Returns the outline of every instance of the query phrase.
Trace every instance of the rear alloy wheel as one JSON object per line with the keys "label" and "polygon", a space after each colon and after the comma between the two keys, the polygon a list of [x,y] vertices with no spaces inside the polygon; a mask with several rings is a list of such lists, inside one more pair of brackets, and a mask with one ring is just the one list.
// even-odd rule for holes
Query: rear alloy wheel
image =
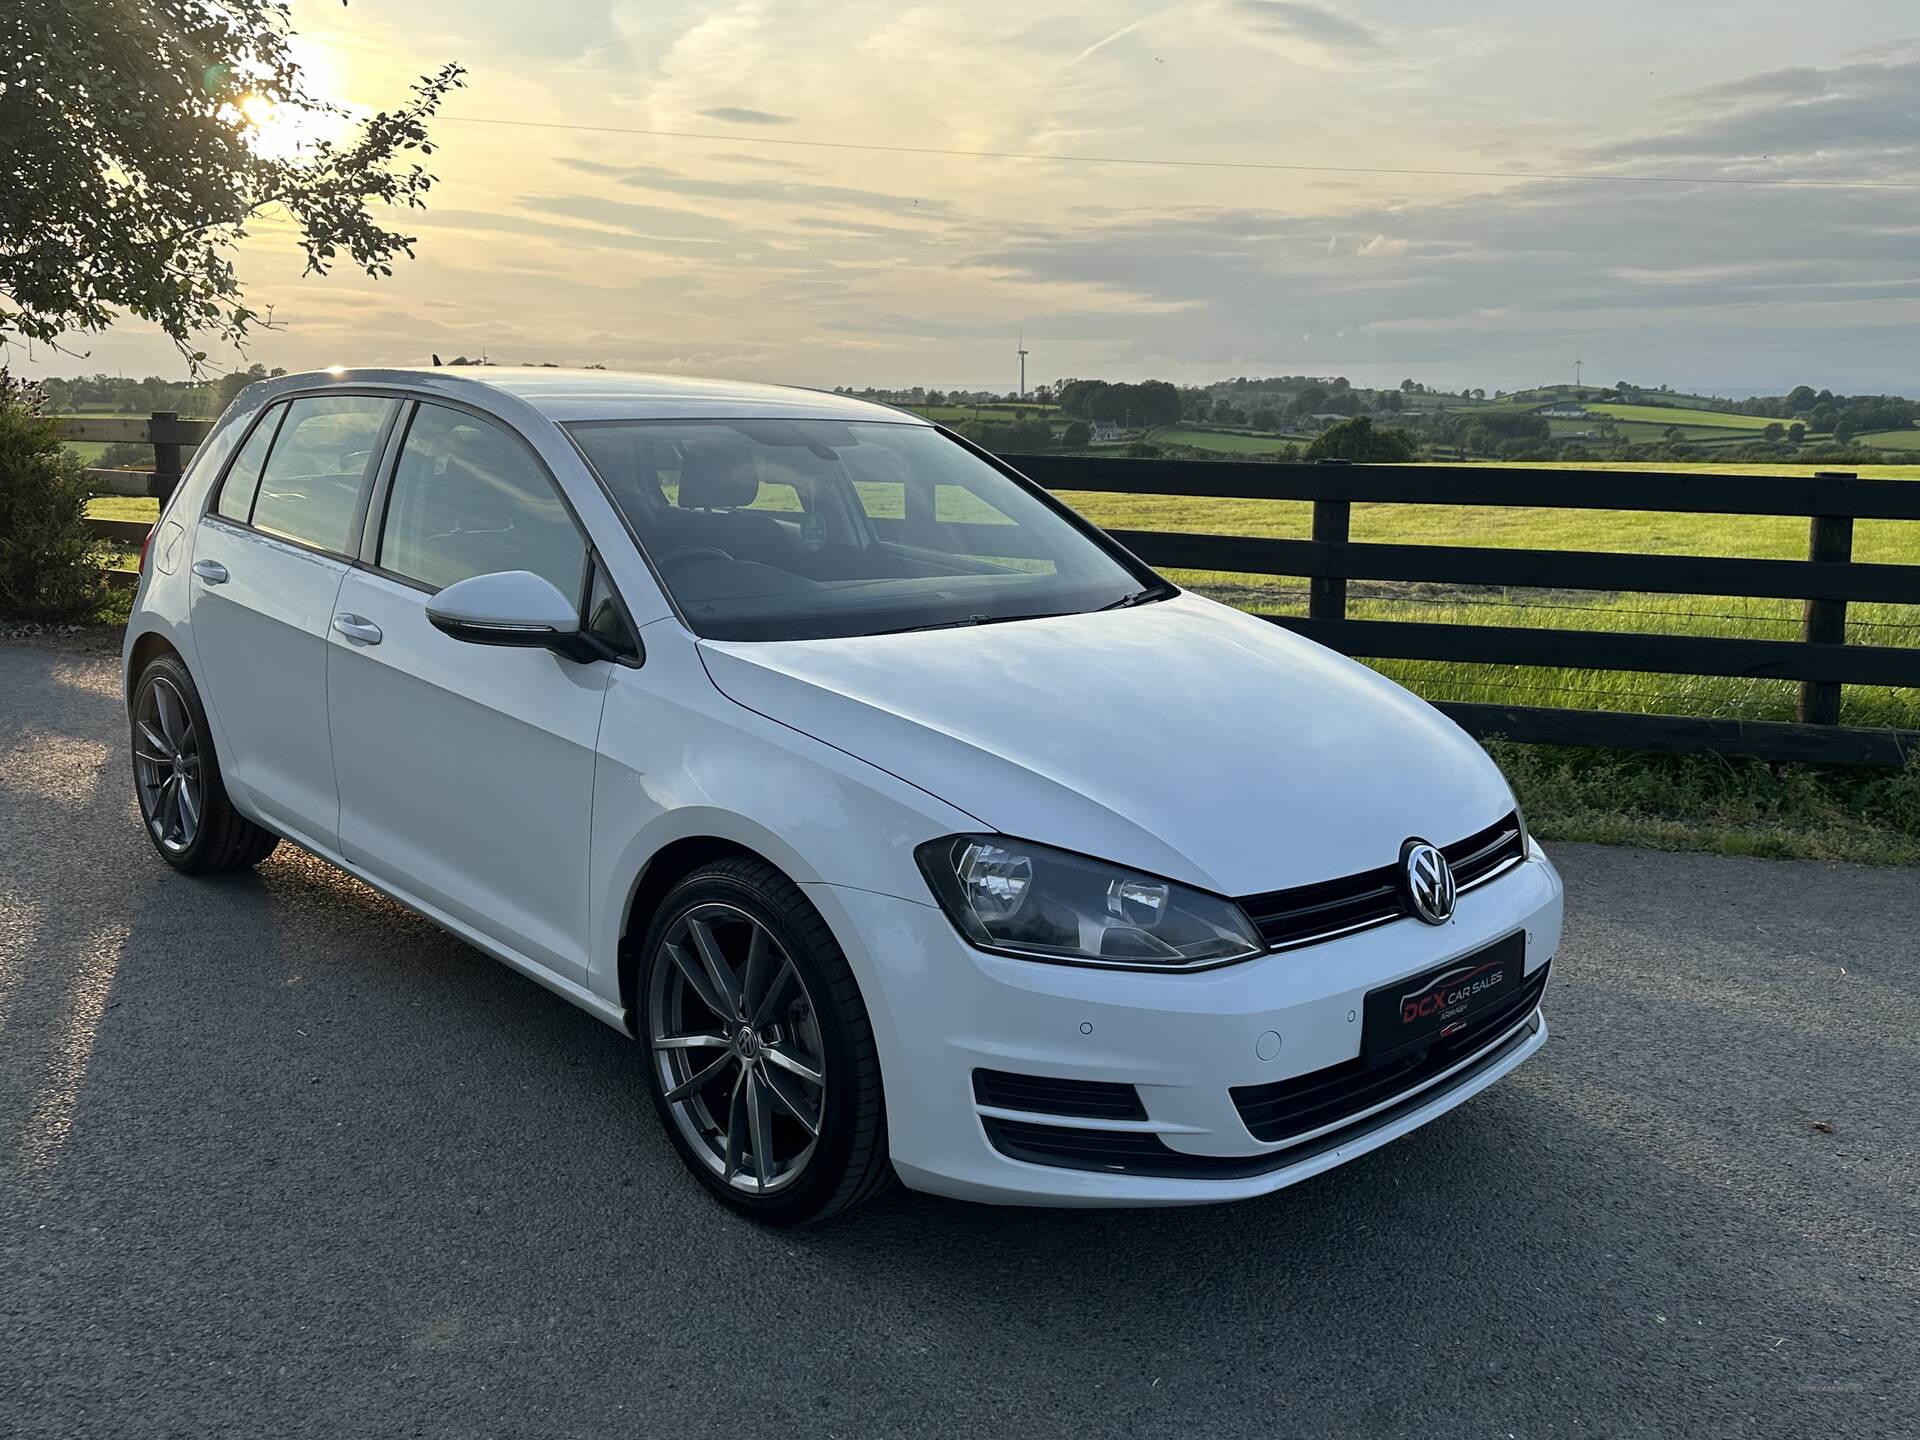
{"label": "rear alloy wheel", "polygon": [[190,675],[177,657],[168,653],[155,658],[140,675],[131,706],[131,757],[137,798],[147,835],[161,856],[175,868],[189,874],[211,874],[254,865],[265,859],[278,844],[278,837],[241,815],[231,803],[224,786],[205,711]]}
{"label": "rear alloy wheel", "polygon": [[142,812],[154,843],[169,857],[187,854],[198,835],[205,806],[199,731],[173,678],[158,674],[142,690],[134,714],[133,762]]}
{"label": "rear alloy wheel", "polygon": [[648,939],[641,973],[641,1037],[647,1045],[650,1088],[672,1140],[696,1175],[723,1201],[757,1219],[778,1224],[826,1218],[864,1200],[890,1178],[878,1068],[868,1017],[845,961],[824,922],[788,880],[763,862],[744,857],[716,863],[682,880],[666,898]]}

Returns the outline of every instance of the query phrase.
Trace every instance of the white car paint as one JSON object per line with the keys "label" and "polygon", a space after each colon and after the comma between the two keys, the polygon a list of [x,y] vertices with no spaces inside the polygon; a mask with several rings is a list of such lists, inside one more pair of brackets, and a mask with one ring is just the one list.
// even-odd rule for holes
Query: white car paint
{"label": "white car paint", "polygon": [[[860,985],[880,1053],[894,1166],[916,1188],[1005,1203],[1188,1203],[1270,1192],[1396,1137],[1492,1084],[1545,1042],[1544,1020],[1464,1084],[1444,1085],[1330,1148],[1259,1144],[1240,1121],[1227,1092],[1353,1060],[1365,993],[1524,930],[1529,976],[1559,948],[1562,887],[1538,845],[1498,880],[1466,893],[1446,926],[1406,921],[1197,973],[1132,973],[1041,963],[975,949],[938,907],[913,857],[916,845],[953,833],[998,831],[1237,897],[1309,884],[1391,863],[1407,836],[1449,844],[1511,812],[1512,794],[1483,752],[1447,719],[1370,670],[1256,619],[1192,595],[1110,612],[849,640],[703,641],[686,626],[561,423],[589,419],[760,417],[925,421],[846,397],[766,386],[555,371],[364,371],[283,377],[248,388],[201,448],[162,520],[185,528],[179,564],[143,574],[126,640],[128,686],[152,644],[170,644],[197,676],[236,806],[618,1027],[628,1022],[619,953],[632,899],[655,858],[676,841],[713,837],[755,851],[799,884],[834,932]],[[522,437],[558,481],[644,642],[644,664],[580,663],[545,650],[474,647],[433,630],[421,589],[206,516],[210,489],[252,417],[279,397],[332,387],[444,400],[481,410]],[[1149,1118],[1138,1125],[1180,1154],[1271,1161],[1257,1176],[1173,1179],[1060,1168],[1012,1159],[989,1144],[968,1078],[975,1067],[1137,1085]],[[340,611],[362,616],[383,634],[372,648],[330,627]],[[227,568],[219,586],[193,574],[202,559]]]}

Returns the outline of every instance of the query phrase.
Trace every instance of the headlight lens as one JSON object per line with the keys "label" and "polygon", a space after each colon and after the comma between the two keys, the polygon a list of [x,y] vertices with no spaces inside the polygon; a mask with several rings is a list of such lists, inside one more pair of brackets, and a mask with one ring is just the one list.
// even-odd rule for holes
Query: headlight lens
{"label": "headlight lens", "polygon": [[1234,902],[1163,879],[1138,873],[1078,855],[1001,836],[963,835],[925,843],[915,853],[936,897],[960,931],[978,946],[1041,960],[1147,968],[1192,968],[1246,958],[1266,950],[1257,930]]}

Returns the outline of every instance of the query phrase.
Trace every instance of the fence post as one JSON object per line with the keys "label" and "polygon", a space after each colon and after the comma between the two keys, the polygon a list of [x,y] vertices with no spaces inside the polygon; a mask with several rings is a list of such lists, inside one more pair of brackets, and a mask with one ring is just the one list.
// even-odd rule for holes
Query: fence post
{"label": "fence post", "polygon": [[[1815,516],[1810,519],[1809,561],[1848,564],[1852,559],[1853,517],[1849,516]],[[1806,600],[1800,638],[1808,643],[1845,644],[1848,603],[1844,600]],[[1834,725],[1839,723],[1843,688],[1838,682],[1801,681],[1796,714],[1800,723]],[[1816,479],[1857,479],[1853,472],[1816,472]]]}
{"label": "fence post", "polygon": [[155,437],[152,442],[155,458],[155,470],[149,482],[149,491],[164,506],[182,476],[182,446],[176,439],[165,441],[158,439],[160,435],[177,433],[173,429],[179,418],[177,412],[153,412],[149,418],[150,435]]}
{"label": "fence post", "polygon": [[[1351,502],[1345,499],[1318,498],[1313,501],[1311,537],[1314,541],[1331,548],[1346,546],[1350,531]],[[1347,617],[1347,580],[1343,577],[1309,576],[1308,617],[1317,620],[1341,620]]]}

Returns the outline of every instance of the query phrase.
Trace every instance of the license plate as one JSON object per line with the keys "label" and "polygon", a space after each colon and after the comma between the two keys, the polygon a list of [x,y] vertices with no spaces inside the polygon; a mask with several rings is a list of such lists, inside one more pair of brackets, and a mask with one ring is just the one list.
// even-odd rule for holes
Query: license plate
{"label": "license plate", "polygon": [[1397,1059],[1464,1030],[1478,1018],[1507,1004],[1523,983],[1525,963],[1525,933],[1519,932],[1428,972],[1372,991],[1366,996],[1362,1049],[1365,1064],[1371,1066]]}

